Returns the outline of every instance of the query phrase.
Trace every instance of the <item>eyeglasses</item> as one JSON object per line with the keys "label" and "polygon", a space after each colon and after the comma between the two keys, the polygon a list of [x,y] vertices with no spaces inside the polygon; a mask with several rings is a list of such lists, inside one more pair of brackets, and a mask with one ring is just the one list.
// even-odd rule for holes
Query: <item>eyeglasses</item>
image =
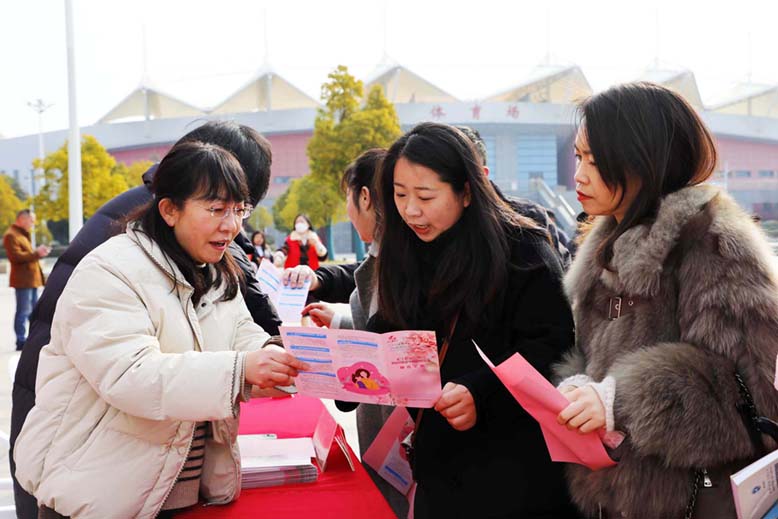
{"label": "eyeglasses", "polygon": [[230,216],[242,220],[248,219],[254,207],[247,203],[244,207],[210,207],[206,209],[213,218],[217,218],[223,220]]}

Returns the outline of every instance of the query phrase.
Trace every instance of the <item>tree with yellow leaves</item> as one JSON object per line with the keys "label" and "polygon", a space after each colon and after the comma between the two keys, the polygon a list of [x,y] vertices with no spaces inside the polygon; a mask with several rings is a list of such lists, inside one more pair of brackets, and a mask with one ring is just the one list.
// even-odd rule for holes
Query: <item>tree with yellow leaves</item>
{"label": "tree with yellow leaves", "polygon": [[[117,162],[93,136],[85,135],[81,144],[83,210],[85,219],[95,213],[99,207],[112,198],[128,189],[128,183],[121,171],[117,171]],[[66,141],[60,148],[49,154],[41,162],[38,158],[33,162],[34,168],[42,168],[45,184],[33,199],[37,215],[41,219],[53,221],[65,220],[69,217],[68,206],[68,146]]]}

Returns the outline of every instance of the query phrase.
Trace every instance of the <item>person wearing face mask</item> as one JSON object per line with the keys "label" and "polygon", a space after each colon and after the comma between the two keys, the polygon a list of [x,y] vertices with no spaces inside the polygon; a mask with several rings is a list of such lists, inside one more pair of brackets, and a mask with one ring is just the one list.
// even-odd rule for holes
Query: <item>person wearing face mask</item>
{"label": "person wearing face mask", "polygon": [[283,246],[277,251],[274,257],[274,262],[280,262],[280,258],[284,257],[283,262],[284,268],[288,268],[295,267],[299,265],[308,265],[314,270],[319,267],[319,260],[325,259],[327,255],[327,250],[315,232],[309,218],[304,214],[300,214],[295,217],[294,224],[294,230],[288,235]]}
{"label": "person wearing face mask", "polygon": [[[599,431],[620,461],[616,466],[595,472],[578,465],[569,465],[567,474],[572,498],[586,517],[651,517],[716,519],[736,517],[729,476],[759,456],[764,442],[747,411],[744,417],[738,409],[751,409],[774,420],[778,417],[778,401],[773,384],[778,343],[778,271],[765,236],[726,191],[705,182],[717,167],[715,140],[693,107],[677,93],[654,83],[633,83],[615,86],[584,101],[580,108],[581,122],[575,142],[577,194],[585,212],[593,219],[564,282],[575,312],[576,345],[555,369],[559,388],[571,402],[559,415],[558,422],[583,433]],[[744,393],[750,393],[754,408]]]}

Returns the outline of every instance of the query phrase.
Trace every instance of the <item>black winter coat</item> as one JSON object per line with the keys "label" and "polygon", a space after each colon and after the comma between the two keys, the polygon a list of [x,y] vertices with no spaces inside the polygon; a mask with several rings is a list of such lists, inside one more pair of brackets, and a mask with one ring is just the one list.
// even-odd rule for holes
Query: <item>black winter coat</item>
{"label": "black winter coat", "polygon": [[[550,377],[551,366],[572,346],[574,339],[573,318],[562,288],[562,266],[558,255],[546,240],[530,232],[524,232],[513,238],[508,281],[499,295],[486,306],[482,322],[467,324],[460,319],[441,369],[441,381],[443,385],[450,381],[467,386],[476,403],[477,424],[465,432],[454,430],[442,415],[431,409],[425,410],[416,434],[414,457],[414,473],[417,483],[416,517],[451,517],[560,518],[575,517],[563,477],[562,465],[551,461],[540,429],[536,421],[524,411],[478,355],[472,343],[473,338],[494,363],[498,364],[518,352],[546,377]],[[416,329],[435,329],[440,346],[452,323],[417,322]],[[379,332],[391,331],[390,327],[376,315],[368,323],[368,330]],[[426,259],[423,273],[436,267],[435,256]],[[408,409],[414,417],[419,410]]]}
{"label": "black winter coat", "polygon": [[[12,477],[16,474],[13,454],[14,444],[28,414],[35,403],[35,386],[40,350],[49,343],[51,326],[57,302],[74,269],[84,256],[111,237],[124,230],[120,223],[129,213],[151,200],[150,183],[156,168],[156,164],[143,174],[144,184],[119,195],[102,206],[85,224],[56,263],[30,319],[30,331],[18,364],[13,385],[9,459]],[[271,335],[277,335],[281,322],[267,296],[262,292],[254,275],[254,270],[246,254],[236,242],[249,241],[243,234],[239,234],[235,241],[230,244],[230,251],[246,277],[245,300],[253,319]],[[35,519],[39,516],[36,499],[21,488],[14,477],[14,491],[17,516],[21,519]]]}

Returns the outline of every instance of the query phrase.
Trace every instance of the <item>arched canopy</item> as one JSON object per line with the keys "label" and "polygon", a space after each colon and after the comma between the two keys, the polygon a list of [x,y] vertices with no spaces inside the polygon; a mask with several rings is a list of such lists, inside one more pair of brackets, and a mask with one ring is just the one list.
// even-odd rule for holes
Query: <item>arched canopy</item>
{"label": "arched canopy", "polygon": [[518,85],[484,99],[488,102],[519,102],[564,104],[575,103],[591,95],[594,92],[579,66],[551,66],[545,65],[537,68],[530,78]]}
{"label": "arched canopy", "polygon": [[318,102],[271,69],[265,67],[251,80],[212,109],[210,113],[217,114],[307,108],[314,108],[318,106]]}
{"label": "arched canopy", "polygon": [[149,86],[142,85],[133,91],[99,120],[98,123],[105,123],[127,119],[139,119],[144,120],[203,115],[204,111],[199,108]]}

